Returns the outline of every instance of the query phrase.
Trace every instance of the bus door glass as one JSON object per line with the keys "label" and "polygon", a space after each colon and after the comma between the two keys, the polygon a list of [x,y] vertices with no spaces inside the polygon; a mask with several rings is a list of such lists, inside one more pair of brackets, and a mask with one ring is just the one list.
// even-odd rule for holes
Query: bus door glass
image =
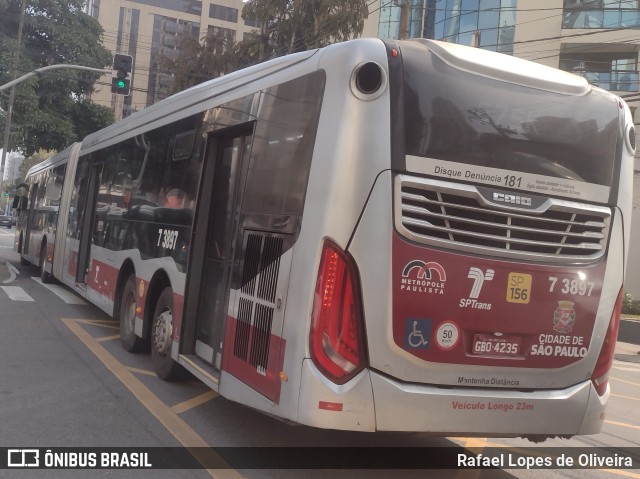
{"label": "bus door glass", "polygon": [[76,283],[86,283],[86,275],[89,268],[89,258],[91,246],[92,234],[93,212],[96,205],[96,199],[100,176],[103,164],[95,164],[90,167],[89,175],[81,180],[85,185],[80,184],[80,191],[86,190],[86,197],[80,230],[79,244],[76,277]]}
{"label": "bus door glass", "polygon": [[25,236],[23,245],[23,249],[22,253],[26,255],[29,251],[31,231],[32,229],[32,223],[36,220],[34,219],[35,211],[34,213],[37,198],[37,194],[39,189],[39,183],[34,183],[31,188],[29,198],[29,207],[27,219]]}
{"label": "bus door glass", "polygon": [[[205,184],[212,185],[209,208],[202,208],[208,212],[206,245],[202,249],[204,256],[196,332],[196,355],[220,369],[219,346],[221,342],[222,329],[227,313],[233,256],[232,242],[235,237],[234,233],[238,207],[237,203],[238,181],[243,161],[248,155],[251,145],[251,135],[243,135],[234,137],[225,137],[211,147],[207,164],[212,170],[205,173]],[[210,179],[213,174],[213,180],[207,183],[206,178]]]}

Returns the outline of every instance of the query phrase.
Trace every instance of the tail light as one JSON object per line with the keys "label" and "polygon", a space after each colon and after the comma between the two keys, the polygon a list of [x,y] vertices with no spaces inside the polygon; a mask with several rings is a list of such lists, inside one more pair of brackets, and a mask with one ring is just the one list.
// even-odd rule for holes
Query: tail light
{"label": "tail light", "polygon": [[323,246],[315,294],[311,326],[310,343],[311,357],[315,365],[328,379],[337,384],[343,384],[360,372],[366,366],[366,355],[362,306],[357,269],[351,258],[334,243],[327,239]]}
{"label": "tail light", "polygon": [[609,376],[609,372],[612,365],[616,341],[618,333],[623,294],[622,289],[618,296],[607,331],[605,335],[604,341],[591,378],[597,392],[601,397],[605,392],[607,387]]}

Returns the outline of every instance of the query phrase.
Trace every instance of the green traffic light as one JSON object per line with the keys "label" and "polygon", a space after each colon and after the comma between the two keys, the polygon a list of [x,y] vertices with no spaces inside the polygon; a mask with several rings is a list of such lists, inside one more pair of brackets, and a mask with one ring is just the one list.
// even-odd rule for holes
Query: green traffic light
{"label": "green traffic light", "polygon": [[119,80],[121,81],[118,81],[118,88],[122,88],[121,89],[125,88],[125,82],[123,80]]}

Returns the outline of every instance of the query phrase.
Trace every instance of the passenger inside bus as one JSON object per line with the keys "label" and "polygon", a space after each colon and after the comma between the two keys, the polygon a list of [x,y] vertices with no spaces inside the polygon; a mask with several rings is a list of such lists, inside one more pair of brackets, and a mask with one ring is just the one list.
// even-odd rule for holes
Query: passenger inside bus
{"label": "passenger inside bus", "polygon": [[168,208],[183,208],[184,206],[185,195],[180,189],[175,188],[170,190],[166,193],[164,202],[163,207]]}

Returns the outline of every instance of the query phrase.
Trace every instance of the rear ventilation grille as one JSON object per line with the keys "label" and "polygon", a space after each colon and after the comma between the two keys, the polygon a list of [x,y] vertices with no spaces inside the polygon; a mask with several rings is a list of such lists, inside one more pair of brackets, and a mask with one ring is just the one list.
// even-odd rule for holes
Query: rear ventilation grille
{"label": "rear ventilation grille", "polygon": [[283,238],[278,236],[254,233],[248,233],[246,237],[244,263],[238,306],[238,317],[233,349],[234,356],[252,365],[259,372],[264,373],[267,368],[274,312],[276,308],[276,290],[281,258],[283,247]]}
{"label": "rear ventilation grille", "polygon": [[604,207],[594,206],[562,200],[548,199],[541,207],[534,210],[525,208],[494,206],[484,199],[474,186],[439,181],[398,176],[395,187],[396,227],[399,232],[411,240],[430,245],[500,257],[524,259],[537,259],[554,263],[587,263],[595,261],[603,255],[606,247],[610,221],[610,210]]}

